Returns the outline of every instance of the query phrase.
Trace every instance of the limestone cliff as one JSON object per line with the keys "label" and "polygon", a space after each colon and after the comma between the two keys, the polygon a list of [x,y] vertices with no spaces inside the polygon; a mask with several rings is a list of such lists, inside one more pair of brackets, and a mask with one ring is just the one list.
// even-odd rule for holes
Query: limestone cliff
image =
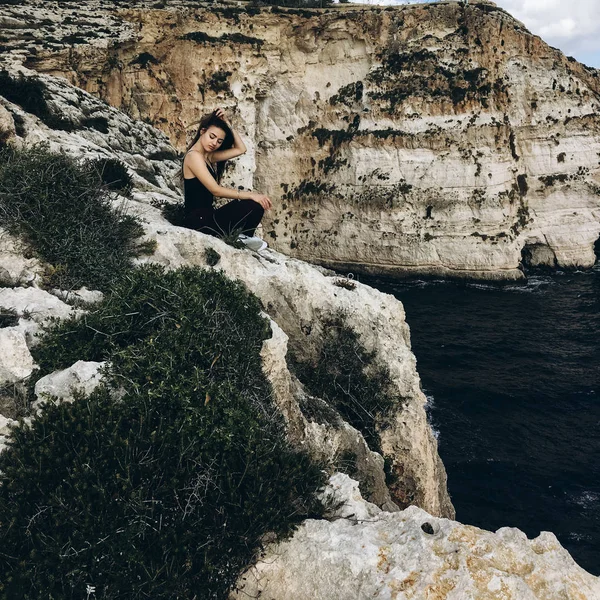
{"label": "limestone cliff", "polygon": [[28,2],[25,7],[2,7],[6,47],[14,58],[39,71],[60,75],[137,118],[143,118],[165,131],[179,150],[201,112],[225,105],[248,140],[249,151],[231,174],[235,182],[264,191],[276,199],[276,209],[264,229],[271,245],[291,256],[339,268],[393,274],[422,273],[502,279],[522,278],[521,263],[554,267],[589,267],[595,261],[594,244],[600,233],[599,117],[600,74],[550,47],[490,1],[461,4],[453,2],[387,7],[339,5],[318,11],[250,7],[243,4],[211,6],[172,0],[167,3],[87,4],[75,11],[59,4]]}
{"label": "limestone cliff", "polygon": [[[349,451],[357,455],[357,478],[370,480],[369,499],[386,511],[363,502],[354,483],[341,479],[352,496],[329,521],[307,521],[289,543],[276,547],[240,585],[239,597],[264,591],[263,596],[284,599],[295,580],[301,586],[305,597],[346,598],[367,581],[364,593],[389,589],[389,597],[408,598],[423,595],[456,598],[597,598],[599,581],[578,568],[550,533],[528,542],[520,532],[502,530],[495,535],[429,516],[414,507],[399,513],[395,505],[417,504],[435,515],[453,515],[445,484],[445,473],[423,409],[424,401],[401,302],[358,283],[353,289],[338,285],[336,274],[270,250],[260,255],[232,248],[218,239],[170,225],[151,203],[181,198],[176,183],[178,163],[165,135],[59,79],[44,74],[31,89],[41,93],[36,102],[6,99],[7,87],[0,88],[0,144],[9,139],[16,144],[46,141],[52,148],[79,156],[119,158],[128,165],[136,187],[135,198],[127,207],[143,219],[147,236],[158,244],[152,259],[170,268],[190,263],[207,269],[206,249],[219,253],[218,269],[242,281],[261,299],[272,322],[272,338],[263,346],[263,365],[287,422],[290,438],[332,464],[338,454]],[[362,435],[347,424],[318,423],[302,414],[303,386],[287,368],[286,351],[288,342],[310,354],[320,342],[323,322],[341,308],[362,342],[388,368],[404,404],[381,433],[381,448],[392,457],[399,485],[391,492],[386,488],[381,456],[369,449]],[[140,60],[126,69],[147,71],[159,66],[137,47],[135,21],[152,20],[156,38],[171,35],[171,29],[202,24],[176,15],[192,9],[116,11],[111,4],[98,14],[99,4],[76,9],[44,3],[44,16],[38,8],[1,6],[6,49],[1,58],[13,82],[20,71],[25,82],[33,81],[35,73],[22,64],[33,65],[33,48],[39,47],[37,68],[43,69],[43,61],[79,60],[79,52],[87,52],[90,69],[101,52],[133,52]],[[64,317],[72,312],[61,291],[47,292],[36,287],[44,265],[25,257],[17,241],[5,235],[0,236],[0,277],[5,288],[0,296],[0,308],[14,310],[16,324],[2,329],[2,383],[19,384],[34,366],[28,350],[35,342],[34,333],[48,316]],[[289,170],[280,177],[292,177],[300,167],[310,169],[294,152],[292,144],[313,143],[309,133],[300,140],[273,141],[273,147],[253,148],[236,174],[260,181],[262,161],[287,149]],[[35,386],[40,395],[48,390],[67,399],[72,386],[86,388],[97,381],[97,364],[79,362]],[[274,127],[275,109],[248,96],[244,102],[232,99],[239,116],[254,106],[258,109],[252,135],[259,137],[259,128]],[[43,58],[48,27],[55,27],[57,56]],[[10,416],[0,401],[0,446],[9,434]],[[281,17],[294,22],[323,18],[340,19],[341,11],[310,17],[297,13]],[[262,11],[254,16],[237,15],[241,22],[268,17],[279,28],[280,15]],[[86,30],[96,34],[94,45],[77,45]],[[158,95],[143,91],[147,100],[160,104],[164,90],[157,84]],[[326,581],[320,582],[325,557],[332,563]],[[76,46],[63,55],[63,33]],[[373,11],[375,21],[390,18],[391,11]],[[183,120],[168,132],[175,140],[182,129]],[[317,574],[309,582],[301,575],[308,567]],[[189,120],[196,117],[200,107],[190,105]],[[234,13],[223,13],[223,24],[230,23]],[[298,567],[297,556],[314,557]],[[166,26],[169,18],[182,19],[172,28]],[[277,61],[264,59],[266,73]],[[251,72],[261,81],[267,81],[257,69]],[[283,580],[284,591],[270,585]],[[289,36],[279,42],[282,47],[289,43]],[[293,235],[288,221],[286,238]]]}

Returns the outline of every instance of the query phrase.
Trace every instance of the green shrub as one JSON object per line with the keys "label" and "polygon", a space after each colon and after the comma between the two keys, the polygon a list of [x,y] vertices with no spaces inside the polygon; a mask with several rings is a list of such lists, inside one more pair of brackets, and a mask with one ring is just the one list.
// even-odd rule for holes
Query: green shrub
{"label": "green shrub", "polygon": [[8,309],[4,308],[0,310],[0,328],[11,327],[17,325],[19,320],[18,313],[13,309]]}
{"label": "green shrub", "polygon": [[314,361],[301,360],[295,352],[291,349],[291,358],[292,366],[301,382],[305,385],[309,393],[325,401],[341,415],[345,420],[362,433],[370,448],[381,452],[378,429],[385,425],[386,418],[392,410],[398,410],[402,405],[402,399],[394,390],[388,369],[384,366],[376,363],[374,352],[367,351],[362,344],[358,335],[347,325],[343,315],[336,315],[326,326],[323,345],[319,355]]}
{"label": "green shrub", "polygon": [[160,209],[162,214],[167,221],[176,226],[185,227],[185,212],[184,203],[179,202],[158,201],[160,202],[153,202],[153,206]]}
{"label": "green shrub", "polygon": [[100,178],[109,190],[116,190],[120,191],[126,195],[130,195],[133,185],[132,178],[123,162],[117,159],[111,158],[98,158],[90,161],[91,165],[97,170]]}
{"label": "green shrub", "polygon": [[18,150],[8,147],[0,150],[0,225],[15,234],[22,236],[40,258],[52,265],[53,271],[49,276],[49,284],[66,289],[86,286],[98,289],[107,289],[116,277],[130,267],[131,258],[138,254],[135,241],[144,231],[136,219],[113,209],[109,193],[92,163],[81,163],[63,154],[52,154],[46,146],[39,145],[28,149]]}
{"label": "green shrub", "polygon": [[221,257],[219,253],[211,247],[207,247],[205,250],[205,256],[206,262],[208,266],[215,266],[219,262]]}
{"label": "green shrub", "polygon": [[[270,334],[268,324],[260,315],[260,301],[218,272],[186,268],[169,273],[155,265],[135,269],[116,284],[98,308],[84,319],[64,322],[48,332],[34,353],[44,372],[71,364],[74,359],[109,359],[108,386],[72,403],[46,407],[30,427],[22,425],[14,431],[9,449],[0,456],[0,539],[0,598],[85,598],[87,584],[95,587],[96,600],[129,599],[226,598],[228,590],[255,555],[265,532],[288,533],[299,520],[322,511],[314,493],[323,483],[323,473],[303,455],[292,450],[286,441],[282,419],[271,399],[271,388],[261,369],[260,348]],[[119,388],[117,401],[112,389]]]}

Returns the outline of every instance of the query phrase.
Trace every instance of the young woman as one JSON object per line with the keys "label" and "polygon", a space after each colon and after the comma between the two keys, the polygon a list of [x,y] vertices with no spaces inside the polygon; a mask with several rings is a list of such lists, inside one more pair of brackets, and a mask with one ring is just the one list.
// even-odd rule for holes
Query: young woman
{"label": "young woman", "polygon": [[[273,208],[269,197],[256,192],[238,190],[221,186],[220,181],[226,161],[246,152],[246,147],[238,133],[233,130],[222,109],[218,109],[202,119],[195,137],[186,152],[183,163],[183,170],[185,205],[185,220],[186,226],[211,235],[225,235],[237,232],[241,234],[239,239],[252,249],[260,250],[266,247],[266,242],[253,236],[256,228],[260,222],[265,211]],[[213,206],[214,196],[234,200],[215,210]]]}

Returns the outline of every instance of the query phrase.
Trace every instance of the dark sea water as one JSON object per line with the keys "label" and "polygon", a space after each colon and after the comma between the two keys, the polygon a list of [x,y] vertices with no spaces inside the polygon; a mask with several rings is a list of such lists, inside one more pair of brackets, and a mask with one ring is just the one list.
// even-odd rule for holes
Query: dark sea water
{"label": "dark sea water", "polygon": [[544,530],[552,531],[581,567],[600,576],[600,265],[589,273],[560,273],[549,276],[531,276],[525,284],[487,284],[440,281],[395,281],[361,277],[362,281],[399,298],[404,304],[423,388],[429,399],[429,419],[438,435],[439,451],[448,473],[448,487],[457,512],[457,520],[494,531],[503,526],[516,526],[532,538]]}

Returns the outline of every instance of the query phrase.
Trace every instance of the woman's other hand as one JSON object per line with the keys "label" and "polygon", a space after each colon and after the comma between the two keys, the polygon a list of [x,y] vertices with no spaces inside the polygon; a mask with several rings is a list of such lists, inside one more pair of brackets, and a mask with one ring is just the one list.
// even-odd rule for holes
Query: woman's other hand
{"label": "woman's other hand", "polygon": [[262,206],[264,210],[270,210],[272,207],[272,203],[270,199],[265,195],[258,193],[252,193],[251,197],[250,199],[258,203]]}

